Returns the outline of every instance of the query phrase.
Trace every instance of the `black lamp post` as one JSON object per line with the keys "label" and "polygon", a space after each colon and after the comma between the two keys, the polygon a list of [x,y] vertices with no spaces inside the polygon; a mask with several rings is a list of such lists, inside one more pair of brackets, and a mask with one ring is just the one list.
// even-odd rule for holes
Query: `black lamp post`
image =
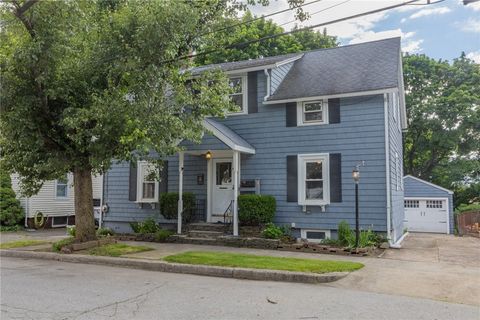
{"label": "black lamp post", "polygon": [[358,188],[360,177],[360,173],[359,168],[357,165],[352,172],[352,177],[355,183],[355,217],[356,221],[355,228],[355,245],[357,249],[359,245],[359,209],[358,192]]}

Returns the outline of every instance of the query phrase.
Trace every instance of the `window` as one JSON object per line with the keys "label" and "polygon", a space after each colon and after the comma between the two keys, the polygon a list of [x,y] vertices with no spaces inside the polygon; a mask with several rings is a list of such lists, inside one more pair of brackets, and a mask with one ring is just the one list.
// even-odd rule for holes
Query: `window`
{"label": "window", "polygon": [[317,101],[309,101],[301,102],[297,103],[297,126],[308,125],[328,124],[328,104],[327,100],[319,100]]}
{"label": "window", "polygon": [[59,198],[66,198],[68,195],[68,176],[66,175],[60,179],[57,179],[56,182],[56,197]]}
{"label": "window", "polygon": [[318,243],[325,239],[329,239],[330,237],[330,230],[326,230],[306,229],[301,229],[301,238],[306,240],[310,242],[316,242]]}
{"label": "window", "polygon": [[404,207],[407,208],[419,208],[419,200],[404,200]]}
{"label": "window", "polygon": [[443,208],[443,201],[441,200],[427,200],[426,203],[426,207],[429,208]]}
{"label": "window", "polygon": [[157,171],[153,164],[149,163],[145,161],[140,161],[137,168],[138,172],[137,175],[138,179],[137,190],[137,202],[158,202],[158,183],[155,178]]}
{"label": "window", "polygon": [[231,114],[247,114],[248,109],[247,106],[247,76],[236,76],[229,78],[229,86],[234,89],[234,93],[230,94],[229,97],[238,107],[240,109],[239,111],[230,113]]}
{"label": "window", "polygon": [[328,204],[330,200],[329,187],[329,154],[312,154],[310,155],[298,155],[298,200],[300,205],[323,205]]}

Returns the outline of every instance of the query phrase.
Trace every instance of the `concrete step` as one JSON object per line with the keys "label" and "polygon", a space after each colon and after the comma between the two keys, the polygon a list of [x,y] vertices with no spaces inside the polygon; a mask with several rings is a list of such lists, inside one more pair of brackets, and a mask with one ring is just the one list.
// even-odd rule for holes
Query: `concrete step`
{"label": "concrete step", "polygon": [[222,223],[191,223],[186,226],[187,231],[195,230],[193,231],[213,231],[222,232],[225,230],[226,226]]}
{"label": "concrete step", "polygon": [[221,231],[213,231],[195,230],[191,230],[187,232],[189,237],[198,238],[212,238],[214,239],[225,234]]}

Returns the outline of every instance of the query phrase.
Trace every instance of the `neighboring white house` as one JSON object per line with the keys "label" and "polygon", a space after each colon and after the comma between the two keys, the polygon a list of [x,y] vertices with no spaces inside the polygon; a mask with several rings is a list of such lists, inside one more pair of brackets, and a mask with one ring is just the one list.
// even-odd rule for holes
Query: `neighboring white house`
{"label": "neighboring white house", "polygon": [[[20,195],[19,177],[16,173],[12,175],[12,186],[26,214],[25,224],[30,227],[34,227],[33,220],[34,216],[40,211],[46,219],[46,223],[45,227],[60,227],[74,224],[74,214],[75,216],[74,202],[73,174],[65,175],[65,179],[54,180],[45,182],[39,192],[35,195],[31,197],[24,197]],[[93,205],[97,212],[101,209],[102,195],[103,175],[98,176],[92,176],[93,198]]]}

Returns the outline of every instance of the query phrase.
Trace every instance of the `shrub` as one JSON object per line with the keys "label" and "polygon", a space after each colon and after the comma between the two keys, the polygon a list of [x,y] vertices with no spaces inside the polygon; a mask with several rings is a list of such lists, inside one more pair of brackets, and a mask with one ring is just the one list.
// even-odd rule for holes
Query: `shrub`
{"label": "shrub", "polygon": [[353,242],[355,240],[355,236],[353,232],[350,228],[350,225],[345,221],[343,220],[339,223],[338,228],[338,239],[341,245],[345,246],[349,246],[353,238]]}
{"label": "shrub", "polygon": [[19,225],[15,225],[11,226],[0,226],[0,232],[15,232],[19,231],[23,229],[23,226]]}
{"label": "shrub", "polygon": [[74,242],[75,239],[73,237],[69,237],[56,242],[52,244],[52,250],[56,252],[60,252],[63,247],[70,245]]}
{"label": "shrub", "polygon": [[[345,221],[341,221],[338,226],[338,243],[344,246],[352,248],[356,246],[356,236],[354,231],[350,229],[349,224]],[[360,230],[359,237],[359,247],[361,248],[373,246],[376,246],[387,240],[383,236],[376,233],[370,229],[366,230]]]}
{"label": "shrub", "polygon": [[272,222],[275,214],[276,208],[276,201],[274,197],[269,195],[263,195],[246,194],[238,196],[238,208],[239,220],[241,224],[253,226],[258,225],[270,223]]}
{"label": "shrub", "polygon": [[461,204],[455,211],[456,214],[461,214],[465,212],[476,211],[480,211],[480,203],[473,203],[471,204]]}
{"label": "shrub", "polygon": [[268,223],[265,228],[262,232],[263,237],[267,238],[268,239],[279,239],[285,236],[285,232],[283,228],[275,225],[276,224],[270,223]]}
{"label": "shrub", "polygon": [[14,190],[12,188],[11,179],[9,174],[3,171],[0,175],[0,224],[3,226],[11,226],[18,225],[22,221],[24,217],[24,213],[19,201],[16,197]]}
{"label": "shrub", "polygon": [[69,236],[74,237],[76,236],[76,227],[74,226],[67,226],[67,232]]}
{"label": "shrub", "polygon": [[157,231],[154,236],[156,242],[162,242],[166,240],[169,236],[173,234],[173,232],[169,230],[165,230],[164,229]]}
{"label": "shrub", "polygon": [[113,230],[109,228],[101,227],[103,228],[99,228],[96,233],[98,237],[99,236],[113,236],[115,234]]}
{"label": "shrub", "polygon": [[161,229],[160,228],[152,217],[147,219],[141,222],[133,222],[129,224],[134,232],[134,233],[145,234],[150,233],[154,233]]}
{"label": "shrub", "polygon": [[[160,213],[167,219],[177,219],[178,215],[178,203],[179,197],[178,192],[169,192],[160,194]],[[186,222],[190,221],[194,213],[195,205],[195,194],[188,192],[184,192],[186,193],[182,193],[183,205],[184,211],[182,216],[182,220]]]}

